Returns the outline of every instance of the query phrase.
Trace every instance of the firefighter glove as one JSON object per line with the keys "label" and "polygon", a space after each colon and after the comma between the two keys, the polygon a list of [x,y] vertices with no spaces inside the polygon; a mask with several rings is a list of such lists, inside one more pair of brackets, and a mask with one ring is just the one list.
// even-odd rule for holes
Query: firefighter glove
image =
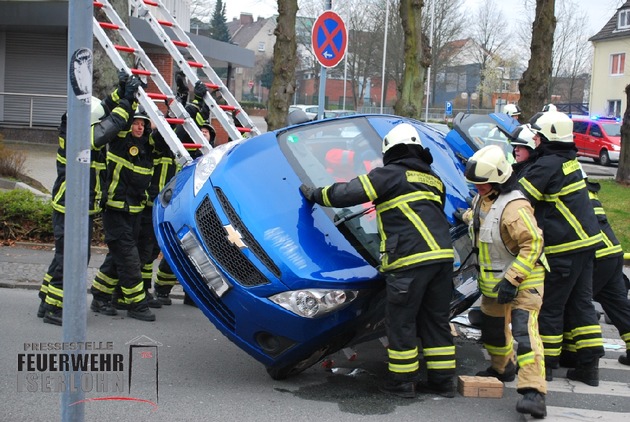
{"label": "firefighter glove", "polygon": [[511,302],[517,297],[518,287],[514,285],[505,278],[504,278],[493,288],[493,292],[498,292],[497,298],[498,304],[506,304]]}
{"label": "firefighter glove", "polygon": [[208,91],[207,86],[200,80],[198,80],[195,84],[194,88],[194,92],[195,100],[197,100],[202,101],[205,95]]}
{"label": "firefighter glove", "polygon": [[176,73],[176,79],[177,93],[181,96],[185,95],[187,97],[189,90],[188,86],[186,82],[185,74],[181,70]]}
{"label": "firefighter glove", "polygon": [[127,72],[123,69],[118,70],[118,89],[119,95],[123,95],[125,91],[126,81],[127,83],[128,76]]}
{"label": "firefighter glove", "polygon": [[311,187],[304,184],[300,185],[300,190],[306,199],[311,202],[315,202],[315,193],[317,189],[318,188]]}
{"label": "firefighter glove", "polygon": [[128,78],[125,86],[124,97],[126,99],[132,104],[136,100],[136,95],[141,83],[140,79],[137,75],[133,75]]}
{"label": "firefighter glove", "polygon": [[468,222],[464,219],[464,215],[467,211],[467,209],[463,208],[457,208],[456,211],[453,212],[453,216],[456,220],[466,223]]}

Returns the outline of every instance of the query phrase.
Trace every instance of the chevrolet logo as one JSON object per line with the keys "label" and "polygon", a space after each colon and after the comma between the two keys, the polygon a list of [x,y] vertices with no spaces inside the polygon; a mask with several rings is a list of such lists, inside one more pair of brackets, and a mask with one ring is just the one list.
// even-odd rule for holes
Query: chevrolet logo
{"label": "chevrolet logo", "polygon": [[240,233],[231,225],[227,225],[223,227],[226,231],[228,235],[226,236],[228,241],[235,246],[239,247],[241,249],[248,247],[246,245],[243,241],[243,239]]}

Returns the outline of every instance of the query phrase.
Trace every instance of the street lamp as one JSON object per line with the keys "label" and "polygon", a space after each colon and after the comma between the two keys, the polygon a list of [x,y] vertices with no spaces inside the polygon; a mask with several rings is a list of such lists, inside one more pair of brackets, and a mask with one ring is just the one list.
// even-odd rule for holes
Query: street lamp
{"label": "street lamp", "polygon": [[501,67],[496,67],[498,68],[496,69],[501,71],[501,77],[500,81],[499,92],[497,101],[498,107],[498,113],[501,113],[502,109],[502,98],[501,100],[502,94],[503,80],[505,68]]}

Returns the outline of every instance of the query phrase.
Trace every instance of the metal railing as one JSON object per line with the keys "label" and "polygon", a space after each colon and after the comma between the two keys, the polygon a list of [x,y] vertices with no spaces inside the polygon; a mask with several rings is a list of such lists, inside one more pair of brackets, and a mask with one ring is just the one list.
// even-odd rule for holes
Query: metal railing
{"label": "metal railing", "polygon": [[[3,100],[0,106],[0,123],[5,123],[7,114],[7,101],[4,100],[9,96],[20,97],[25,97],[29,98],[28,115],[28,127],[31,128],[33,127],[34,118],[35,100],[39,98],[60,98],[67,99],[67,95],[46,94],[26,93],[4,92],[0,92],[0,96]],[[51,124],[57,125],[60,115],[59,113],[59,116],[55,115],[55,120],[51,120]],[[14,124],[16,122],[10,121]]]}

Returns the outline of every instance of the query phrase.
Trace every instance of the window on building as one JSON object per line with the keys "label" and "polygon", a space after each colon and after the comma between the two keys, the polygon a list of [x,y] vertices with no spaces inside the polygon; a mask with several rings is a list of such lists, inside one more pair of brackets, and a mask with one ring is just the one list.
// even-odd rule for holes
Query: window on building
{"label": "window on building", "polygon": [[621,116],[621,100],[608,100],[608,116],[612,116],[619,117]]}
{"label": "window on building", "polygon": [[624,73],[625,61],[625,53],[617,53],[619,54],[615,54],[611,55],[611,67],[610,74],[613,75],[623,75]]}
{"label": "window on building", "polygon": [[258,43],[258,51],[263,52],[265,51],[265,43],[266,42],[262,41]]}
{"label": "window on building", "polygon": [[630,10],[624,10],[619,12],[618,19],[618,26],[617,24],[618,29],[630,29]]}

